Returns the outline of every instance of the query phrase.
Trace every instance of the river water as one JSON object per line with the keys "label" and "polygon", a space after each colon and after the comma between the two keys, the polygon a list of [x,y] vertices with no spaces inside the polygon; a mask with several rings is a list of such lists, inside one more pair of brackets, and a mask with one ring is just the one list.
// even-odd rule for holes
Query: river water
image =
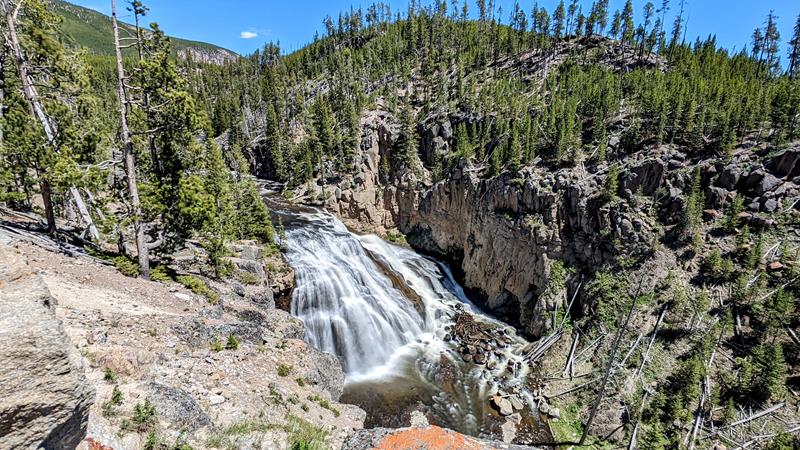
{"label": "river water", "polygon": [[[319,349],[337,355],[346,373],[345,390],[340,401],[359,405],[368,412],[367,426],[407,427],[411,410],[421,410],[435,424],[475,436],[494,436],[502,418],[490,407],[487,399],[501,388],[505,391],[519,387],[520,396],[532,411],[537,410],[523,388],[529,372],[521,357],[527,342],[516,335],[513,329],[483,314],[470,302],[446,265],[401,246],[393,245],[374,235],[358,235],[349,231],[342,222],[322,209],[291,206],[273,200],[269,202],[274,214],[280,217],[286,229],[285,256],[297,274],[290,312],[305,323],[307,341]],[[471,313],[478,322],[500,330],[507,344],[491,353],[492,366],[465,362],[451,335],[455,315],[463,311]]]}

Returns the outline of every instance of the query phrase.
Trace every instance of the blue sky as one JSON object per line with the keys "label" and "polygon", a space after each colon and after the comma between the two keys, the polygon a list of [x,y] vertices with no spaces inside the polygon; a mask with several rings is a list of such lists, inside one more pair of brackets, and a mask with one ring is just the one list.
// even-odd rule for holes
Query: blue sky
{"label": "blue sky", "polygon": [[[148,21],[157,21],[168,34],[180,37],[213,43],[246,55],[269,41],[279,41],[284,51],[296,50],[313,39],[315,32],[323,32],[322,20],[327,14],[337,18],[339,12],[362,6],[366,8],[373,1],[334,0],[277,1],[238,0],[144,0],[150,11]],[[762,25],[770,9],[778,15],[783,48],[791,37],[793,27],[800,9],[800,0],[686,0],[686,16],[689,20],[687,38],[716,34],[719,43],[729,48],[739,48],[748,43],[754,27]],[[108,14],[110,10],[110,0],[72,0],[73,2]],[[495,0],[503,9],[504,19],[513,8],[514,0]],[[395,9],[406,10],[408,0],[383,0]],[[671,10],[667,21],[670,25],[679,8],[680,0],[671,0]],[[539,4],[552,12],[559,0],[539,0]],[[129,13],[123,9],[124,0],[118,0],[122,20],[130,21]],[[521,0],[520,5],[529,14],[535,0]],[[621,9],[626,0],[611,0],[610,10]],[[634,0],[637,18],[646,0]],[[592,0],[582,0],[584,11],[590,8]],[[470,0],[471,11],[476,12],[475,0]],[[658,7],[662,0],[652,0]]]}

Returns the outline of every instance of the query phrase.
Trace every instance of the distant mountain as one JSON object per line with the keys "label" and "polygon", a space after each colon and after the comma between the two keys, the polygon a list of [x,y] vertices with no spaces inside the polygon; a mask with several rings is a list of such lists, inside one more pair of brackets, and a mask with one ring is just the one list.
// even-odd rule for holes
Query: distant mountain
{"label": "distant mountain", "polygon": [[[50,0],[50,6],[52,10],[63,18],[62,29],[74,46],[87,48],[91,53],[103,55],[113,55],[113,35],[110,17],[96,11],[59,0]],[[191,54],[192,58],[206,62],[220,64],[237,56],[234,52],[211,44],[172,37],[173,48],[181,58]],[[133,30],[131,25],[123,24],[123,26]]]}

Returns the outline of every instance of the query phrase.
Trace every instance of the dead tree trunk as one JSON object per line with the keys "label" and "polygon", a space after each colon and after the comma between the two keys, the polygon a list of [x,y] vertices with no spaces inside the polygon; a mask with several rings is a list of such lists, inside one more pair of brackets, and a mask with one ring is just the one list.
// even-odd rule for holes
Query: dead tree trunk
{"label": "dead tree trunk", "polygon": [[0,146],[2,146],[4,139],[4,131],[2,126],[1,126],[4,115],[5,85],[5,66],[7,58],[8,50],[4,39],[0,36],[1,41],[0,44]]}
{"label": "dead tree trunk", "polygon": [[631,318],[635,309],[636,303],[641,290],[644,277],[642,276],[639,283],[636,294],[633,298],[625,320],[619,329],[611,350],[603,379],[596,399],[593,405],[588,419],[585,426],[580,440],[578,446],[583,446],[598,410],[604,396],[606,386],[609,380],[614,364],[614,359]]}
{"label": "dead tree trunk", "polygon": [[[147,8],[140,5],[132,8],[134,13],[136,38],[139,62],[144,60],[144,35],[140,23],[140,18],[146,14]],[[156,176],[159,180],[163,180],[164,173],[157,149],[156,138],[154,133],[147,133],[148,144],[153,170]],[[156,125],[151,121],[150,106],[150,94],[145,90],[142,94],[142,103],[145,111],[148,111],[147,120],[149,129],[155,129]]]}
{"label": "dead tree trunk", "polygon": [[123,146],[123,157],[129,194],[133,213],[133,218],[140,274],[144,279],[149,279],[149,257],[142,220],[142,216],[135,170],[135,160],[133,150],[133,145],[128,124],[128,104],[124,81],[125,75],[119,41],[119,29],[116,14],[116,1],[112,0],[112,24],[113,28],[117,74],[120,123],[120,135]]}
{"label": "dead tree trunk", "polygon": [[[23,52],[16,29],[16,20],[22,5],[22,1],[15,5],[5,0],[0,0],[0,6],[3,10],[7,32],[6,41],[16,66],[23,90],[23,94],[30,107],[31,113],[40,123],[46,136],[48,145],[56,154],[60,151],[57,140],[55,127],[40,101],[38,93],[31,77],[28,62]],[[100,235],[80,194],[76,188],[70,187],[70,193],[88,230],[90,239],[96,241],[100,240]],[[52,234],[56,233],[55,215],[53,209],[51,188],[49,182],[40,177],[40,185],[48,223],[48,231]],[[39,175],[44,175],[42,170]]]}

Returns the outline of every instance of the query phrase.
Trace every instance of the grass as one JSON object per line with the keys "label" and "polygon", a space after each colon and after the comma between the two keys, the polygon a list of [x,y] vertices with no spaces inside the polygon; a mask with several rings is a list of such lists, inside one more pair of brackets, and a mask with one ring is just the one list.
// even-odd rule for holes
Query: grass
{"label": "grass", "polygon": [[216,304],[219,300],[219,295],[204,282],[199,278],[189,275],[183,275],[176,277],[176,280],[197,295],[205,296],[211,304]]}
{"label": "grass", "polygon": [[243,443],[238,439],[244,437],[255,437],[252,435],[265,434],[271,431],[282,430],[288,434],[287,438],[290,450],[329,450],[330,446],[327,443],[328,432],[316,426],[302,418],[289,414],[284,425],[271,423],[263,420],[245,420],[233,424],[211,436],[206,442],[206,446],[224,449],[236,449],[241,448]]}
{"label": "grass", "polygon": [[341,414],[339,410],[332,406],[328,400],[324,399],[317,395],[312,395],[308,397],[308,401],[314,401],[318,403],[321,407],[328,410],[332,412],[335,417],[339,417]]}
{"label": "grass", "polygon": [[576,442],[580,437],[583,431],[583,425],[579,417],[580,407],[576,402],[561,410],[561,417],[556,421],[549,421],[555,442]]}
{"label": "grass", "polygon": [[228,339],[226,343],[225,348],[229,350],[234,350],[238,349],[240,344],[238,339],[233,335],[229,335]]}
{"label": "grass", "polygon": [[155,426],[156,422],[157,412],[155,407],[148,399],[143,403],[137,403],[134,407],[131,417],[123,421],[122,426],[123,429],[128,431],[143,432],[150,431]]}
{"label": "grass", "polygon": [[113,417],[117,415],[116,407],[122,404],[124,398],[122,393],[118,386],[114,385],[111,396],[109,400],[103,403],[101,408],[102,416],[108,418]]}

